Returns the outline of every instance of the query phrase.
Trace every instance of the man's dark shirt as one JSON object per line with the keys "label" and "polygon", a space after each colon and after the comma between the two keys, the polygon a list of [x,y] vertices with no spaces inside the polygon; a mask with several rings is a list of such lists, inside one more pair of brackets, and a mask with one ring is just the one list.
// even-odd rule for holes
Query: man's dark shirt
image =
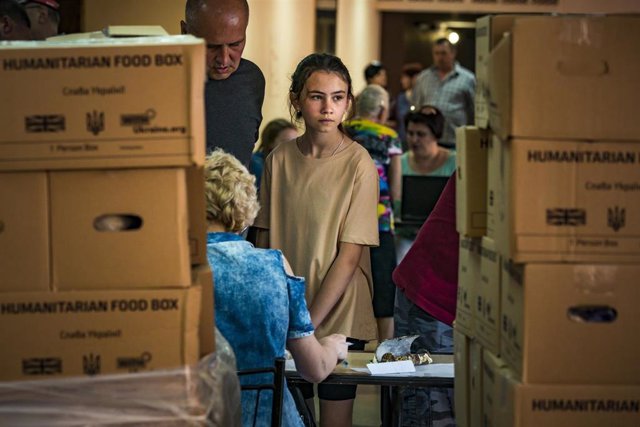
{"label": "man's dark shirt", "polygon": [[225,80],[208,80],[205,87],[206,140],[207,154],[215,148],[220,148],[233,155],[248,167],[253,149],[259,135],[259,129],[262,119],[261,111],[265,90],[265,79],[259,67],[249,60],[241,59],[238,69]]}

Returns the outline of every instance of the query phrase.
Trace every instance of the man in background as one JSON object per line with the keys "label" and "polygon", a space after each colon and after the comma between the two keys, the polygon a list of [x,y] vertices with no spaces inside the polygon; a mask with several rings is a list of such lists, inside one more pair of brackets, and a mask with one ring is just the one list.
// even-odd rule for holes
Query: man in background
{"label": "man in background", "polygon": [[29,40],[31,39],[29,18],[21,5],[14,0],[0,0],[0,40]]}
{"label": "man in background", "polygon": [[31,28],[31,38],[34,40],[45,40],[46,38],[58,35],[58,29],[60,21],[60,14],[59,12],[60,6],[56,0],[21,0],[21,3],[29,17]]}
{"label": "man in background", "polygon": [[265,83],[263,74],[257,65],[250,61],[242,58],[246,40],[246,31],[249,15],[249,8],[246,0],[186,0],[185,21],[181,21],[182,34],[190,34],[205,39],[207,46],[207,67],[208,79],[205,90],[206,132],[206,147],[208,153],[219,147],[238,158],[245,166],[249,165],[252,152],[259,135],[259,129],[262,119],[261,107],[264,99]]}
{"label": "man in background", "polygon": [[455,128],[469,124],[473,124],[474,120],[475,77],[472,72],[462,66],[455,60],[456,54],[456,48],[445,38],[439,38],[435,43],[432,49],[433,65],[419,74],[413,89],[412,102],[417,109],[425,105],[433,105],[441,110],[445,118],[444,134],[438,143],[446,148],[455,149]]}

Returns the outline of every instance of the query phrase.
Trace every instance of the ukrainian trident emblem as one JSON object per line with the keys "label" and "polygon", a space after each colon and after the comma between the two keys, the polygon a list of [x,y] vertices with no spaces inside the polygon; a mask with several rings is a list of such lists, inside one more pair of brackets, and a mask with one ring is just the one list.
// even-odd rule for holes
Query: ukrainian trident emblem
{"label": "ukrainian trident emblem", "polygon": [[626,209],[616,206],[614,207],[608,208],[607,221],[607,225],[612,228],[615,232],[619,231],[621,228],[625,226],[626,220]]}
{"label": "ukrainian trident emblem", "polygon": [[95,137],[102,131],[104,131],[105,127],[104,116],[104,112],[99,112],[95,110],[86,114],[86,125],[87,131],[93,133]]}

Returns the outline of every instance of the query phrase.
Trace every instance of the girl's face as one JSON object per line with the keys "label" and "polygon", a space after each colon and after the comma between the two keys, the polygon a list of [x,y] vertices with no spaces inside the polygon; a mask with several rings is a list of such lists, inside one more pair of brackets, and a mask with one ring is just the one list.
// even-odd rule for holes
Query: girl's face
{"label": "girl's face", "polygon": [[421,123],[409,122],[406,131],[407,142],[410,149],[412,151],[417,155],[424,155],[430,152],[433,148],[437,146],[437,141],[430,130],[429,127]]}
{"label": "girl's face", "polygon": [[310,75],[305,84],[300,95],[299,99],[293,101],[293,106],[301,112],[307,129],[312,129],[319,132],[327,132],[334,131],[341,122],[349,107],[348,90],[347,83],[337,74],[324,71],[316,71]]}

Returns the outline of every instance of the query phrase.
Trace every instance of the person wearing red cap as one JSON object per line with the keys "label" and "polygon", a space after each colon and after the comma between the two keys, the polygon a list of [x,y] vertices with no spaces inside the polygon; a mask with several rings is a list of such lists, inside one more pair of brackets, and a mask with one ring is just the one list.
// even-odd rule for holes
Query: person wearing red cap
{"label": "person wearing red cap", "polygon": [[30,19],[31,27],[31,38],[34,40],[44,40],[49,37],[57,35],[60,19],[60,15],[59,11],[60,7],[58,2],[54,0],[23,0],[21,2]]}
{"label": "person wearing red cap", "polygon": [[0,0],[0,41],[5,40],[31,40],[29,19],[22,7],[14,0]]}

